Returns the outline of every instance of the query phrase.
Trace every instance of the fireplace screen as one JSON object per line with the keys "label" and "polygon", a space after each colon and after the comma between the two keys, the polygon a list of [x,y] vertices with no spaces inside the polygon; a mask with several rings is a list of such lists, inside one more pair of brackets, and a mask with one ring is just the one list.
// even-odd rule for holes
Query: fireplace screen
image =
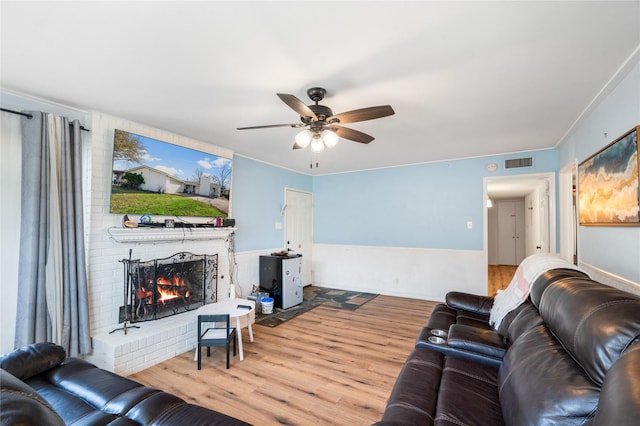
{"label": "fireplace screen", "polygon": [[199,308],[204,304],[217,301],[217,277],[218,259],[217,255],[197,255],[186,252],[181,252],[167,258],[144,261],[129,258],[121,261],[124,265],[124,305],[120,307],[119,317],[120,323],[146,321],[158,319]]}

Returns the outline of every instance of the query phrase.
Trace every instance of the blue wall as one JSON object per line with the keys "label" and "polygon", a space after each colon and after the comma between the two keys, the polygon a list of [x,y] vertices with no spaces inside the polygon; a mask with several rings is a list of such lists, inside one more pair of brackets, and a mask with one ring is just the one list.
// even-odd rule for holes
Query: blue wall
{"label": "blue wall", "polygon": [[[631,129],[640,124],[640,53],[636,53],[634,59],[627,64],[630,68],[622,80],[611,89],[607,96],[594,106],[559,147],[561,168],[570,169],[574,164],[582,162]],[[640,227],[578,226],[578,253],[579,261],[636,283],[640,283]]]}
{"label": "blue wall", "polygon": [[[314,243],[469,250],[483,250],[483,213],[485,206],[483,199],[483,177],[552,172],[557,172],[558,156],[556,149],[522,154],[468,159],[315,177],[313,181],[314,203]],[[504,164],[504,159],[533,156],[534,167],[530,168],[492,173],[486,172],[486,164],[491,163]],[[469,220],[474,224],[472,229],[466,228]]]}
{"label": "blue wall", "polygon": [[[239,251],[267,249],[282,247],[284,240],[283,230],[276,230],[274,224],[283,221],[279,211],[284,202],[284,189],[288,187],[314,192],[314,243],[395,247],[477,250],[483,250],[483,178],[488,175],[495,176],[556,172],[558,167],[558,153],[555,149],[521,154],[478,158],[313,177],[286,170],[239,156],[234,156],[233,185],[233,216],[239,221],[235,247]],[[497,173],[486,172],[486,164],[493,162],[504,165],[504,159],[532,156],[535,167],[506,171],[501,167]],[[467,221],[473,222],[473,229],[467,229]]]}
{"label": "blue wall", "polygon": [[292,188],[311,192],[312,185],[311,177],[256,161],[235,154],[233,161],[232,190],[232,216],[236,219],[238,228],[235,240],[235,247],[237,251],[245,251],[277,248],[284,247],[284,230],[275,230],[275,222],[284,222],[280,212],[284,202],[285,188]]}

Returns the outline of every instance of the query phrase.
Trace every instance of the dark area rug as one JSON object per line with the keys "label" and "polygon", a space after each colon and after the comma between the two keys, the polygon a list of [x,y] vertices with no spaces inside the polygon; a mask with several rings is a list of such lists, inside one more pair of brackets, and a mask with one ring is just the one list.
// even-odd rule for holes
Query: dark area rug
{"label": "dark area rug", "polygon": [[310,286],[303,288],[303,302],[299,305],[286,309],[274,308],[272,314],[268,314],[256,313],[255,323],[261,325],[269,327],[275,327],[291,319],[320,305],[341,309],[354,310],[371,300],[375,298],[377,294],[366,293]]}

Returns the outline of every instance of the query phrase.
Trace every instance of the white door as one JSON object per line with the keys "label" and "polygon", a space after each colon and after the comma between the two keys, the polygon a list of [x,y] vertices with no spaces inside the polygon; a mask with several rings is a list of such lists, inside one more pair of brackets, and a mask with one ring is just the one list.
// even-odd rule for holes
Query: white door
{"label": "white door", "polygon": [[539,224],[539,234],[540,244],[536,248],[538,253],[549,253],[551,252],[549,236],[550,230],[550,222],[549,218],[551,213],[550,210],[548,181],[544,181],[544,185],[541,189],[539,212],[540,219]]}
{"label": "white door", "polygon": [[498,264],[505,265],[518,265],[525,258],[525,233],[524,218],[525,216],[524,199],[519,200],[500,200],[496,202],[498,213]]}
{"label": "white door", "polygon": [[304,286],[312,284],[312,233],[313,225],[312,216],[313,202],[311,193],[292,189],[285,189],[285,247],[291,251],[302,255],[302,282]]}

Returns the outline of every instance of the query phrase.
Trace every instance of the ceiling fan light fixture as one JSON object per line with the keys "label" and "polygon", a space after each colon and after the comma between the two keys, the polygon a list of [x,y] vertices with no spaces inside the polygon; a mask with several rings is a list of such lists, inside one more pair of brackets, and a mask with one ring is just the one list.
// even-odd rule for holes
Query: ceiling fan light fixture
{"label": "ceiling fan light fixture", "polygon": [[311,149],[314,153],[318,153],[322,152],[325,148],[325,145],[320,135],[316,134],[317,135],[313,135],[313,137],[311,141]]}
{"label": "ceiling fan light fixture", "polygon": [[308,146],[312,139],[313,135],[311,131],[307,129],[305,129],[297,134],[295,137],[295,142],[300,148],[304,148]]}
{"label": "ceiling fan light fixture", "polygon": [[322,139],[327,148],[333,148],[338,143],[339,139],[339,138],[335,132],[331,130],[324,130],[322,134]]}

